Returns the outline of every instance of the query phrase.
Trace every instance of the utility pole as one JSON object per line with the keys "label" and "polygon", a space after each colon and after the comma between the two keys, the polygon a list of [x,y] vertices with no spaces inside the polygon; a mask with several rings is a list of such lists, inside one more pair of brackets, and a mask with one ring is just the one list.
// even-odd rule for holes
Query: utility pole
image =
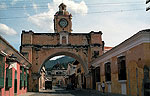
{"label": "utility pole", "polygon": [[[150,0],[146,0],[146,3],[147,5],[150,4]],[[150,6],[148,6],[147,8],[146,6],[146,11],[149,11],[150,10]]]}

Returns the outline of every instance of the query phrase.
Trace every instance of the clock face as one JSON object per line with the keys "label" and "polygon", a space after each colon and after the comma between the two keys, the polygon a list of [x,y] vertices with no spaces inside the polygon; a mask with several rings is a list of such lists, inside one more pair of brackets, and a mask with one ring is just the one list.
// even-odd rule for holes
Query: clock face
{"label": "clock face", "polygon": [[62,18],[59,22],[60,27],[64,28],[68,25],[68,21],[66,19]]}

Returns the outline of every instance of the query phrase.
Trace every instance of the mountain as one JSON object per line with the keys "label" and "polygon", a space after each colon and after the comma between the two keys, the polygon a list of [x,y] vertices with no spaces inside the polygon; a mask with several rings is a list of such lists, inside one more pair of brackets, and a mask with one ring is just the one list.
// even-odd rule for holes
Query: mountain
{"label": "mountain", "polygon": [[60,58],[59,58],[55,60],[50,60],[45,63],[45,68],[49,70],[55,65],[58,64],[62,64],[66,70],[69,62],[70,63],[71,63],[75,61],[75,59],[71,57],[65,56]]}

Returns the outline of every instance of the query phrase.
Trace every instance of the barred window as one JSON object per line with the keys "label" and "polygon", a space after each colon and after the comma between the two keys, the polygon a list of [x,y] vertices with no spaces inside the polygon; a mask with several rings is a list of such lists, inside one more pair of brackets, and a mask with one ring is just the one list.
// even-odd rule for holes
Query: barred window
{"label": "barred window", "polygon": [[111,81],[111,63],[109,62],[107,63],[105,63],[105,80],[107,81]]}
{"label": "barred window", "polygon": [[6,79],[5,86],[5,90],[10,90],[8,89],[12,87],[12,68],[10,69],[8,68],[10,67],[6,68]]}
{"label": "barred window", "polygon": [[4,86],[4,75],[5,63],[5,57],[0,54],[0,88],[3,88]]}
{"label": "barred window", "polygon": [[24,67],[22,66],[20,66],[20,88],[21,90],[23,86],[24,88],[24,79],[25,81],[24,72]]}
{"label": "barred window", "polygon": [[99,51],[94,51],[93,54],[94,55],[91,57],[96,58],[99,56]]}
{"label": "barred window", "polygon": [[127,79],[126,74],[126,65],[125,56],[122,56],[118,58],[118,79],[121,80],[126,80]]}
{"label": "barred window", "polygon": [[96,67],[95,72],[96,77],[95,75],[96,78],[96,82],[100,82],[100,67]]}

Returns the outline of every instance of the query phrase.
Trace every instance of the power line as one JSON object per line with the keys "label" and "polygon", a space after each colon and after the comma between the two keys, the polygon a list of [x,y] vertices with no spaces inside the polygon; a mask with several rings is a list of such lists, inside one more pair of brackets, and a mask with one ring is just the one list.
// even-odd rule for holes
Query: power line
{"label": "power line", "polygon": [[99,3],[87,4],[85,5],[102,5],[100,4],[107,5],[111,5],[124,4],[143,4],[143,2],[119,2],[115,3],[111,2],[112,3],[106,2],[108,3]]}
{"label": "power line", "polygon": [[[138,2],[116,2],[118,3],[111,2],[97,3],[92,3],[90,4],[91,3],[86,3],[87,7],[89,5],[114,5],[127,4],[142,4],[144,3],[140,1]],[[30,2],[18,1],[21,2],[24,4],[35,4],[33,3],[35,2]],[[34,3],[39,5],[41,4],[44,3],[51,3],[49,2],[45,2],[41,1],[39,2],[38,0],[38,3]],[[1,3],[5,3],[4,2],[0,2]],[[0,4],[1,5],[3,4]]]}
{"label": "power line", "polygon": [[[16,2],[23,3],[32,3],[37,2],[36,0],[35,1],[31,2],[33,1],[18,1]],[[8,0],[4,1],[6,0],[1,0],[0,3],[4,3],[13,2],[12,0]],[[137,1],[135,2],[117,2],[120,3],[141,3],[143,1]],[[38,1],[39,4],[40,3],[50,3],[52,1],[48,0],[50,1],[45,1],[41,0],[43,1]],[[111,3],[115,3],[113,2],[102,2],[104,3],[100,3],[98,4]],[[73,0],[71,1],[79,2],[81,1]],[[87,4],[88,4],[88,3],[87,2]],[[96,4],[97,4],[97,3],[96,2]]]}
{"label": "power line", "polygon": [[[103,3],[93,3],[89,4],[91,3],[86,3],[86,5],[105,5],[118,4],[145,4],[142,2],[116,2],[118,3],[110,2],[105,2]],[[27,3],[33,4],[35,2],[23,2],[23,4],[29,4]],[[38,5],[43,3],[41,2],[36,3],[34,4],[38,4]],[[51,3],[49,2],[42,2],[45,3]],[[0,2],[1,3],[6,3],[4,2]]]}
{"label": "power line", "polygon": [[[17,6],[11,7],[7,7],[7,9],[19,9],[20,10],[32,8],[35,6],[31,5],[33,6],[29,5],[31,6]],[[48,9],[48,7],[46,6],[36,6],[36,8],[41,9]],[[104,5],[102,5],[86,5],[89,7],[100,7]],[[132,6],[135,5],[145,5],[143,4],[132,4]],[[6,10],[6,8],[2,9],[0,9],[1,10]],[[123,5],[118,4],[121,6]],[[0,4],[0,6],[1,6],[1,5]]]}
{"label": "power line", "polygon": [[[107,11],[93,12],[86,13],[84,14],[89,14],[102,13],[107,13],[120,12],[132,11],[136,11],[145,10],[143,9],[130,9],[128,10],[121,10],[111,11]],[[2,17],[4,18],[1,17],[0,19],[19,19],[28,18],[30,16],[26,16],[22,17]],[[42,17],[49,16],[51,15],[47,15],[43,16],[35,16],[38,17]]]}
{"label": "power line", "polygon": [[[139,1],[136,1],[138,2],[116,2],[118,3],[110,2],[100,3],[86,4],[88,7],[100,7],[104,5],[106,6],[107,5],[117,5],[118,7],[118,5],[122,6],[127,4],[128,6],[129,4],[133,6],[134,5],[145,5],[141,3],[143,2]],[[24,6],[13,6],[9,7],[9,6],[5,8],[1,8],[0,11],[3,10],[7,11],[7,9],[17,9],[22,10],[32,8],[36,6],[32,5],[29,6],[24,5],[22,5]],[[36,8],[41,9],[48,9],[48,7],[43,5],[43,6],[39,4],[37,4]],[[29,2],[21,1],[17,1],[20,2],[24,2],[25,5],[25,3],[29,3],[33,4],[35,2]],[[38,1],[38,3],[44,2],[44,3],[48,2],[46,3],[51,3],[48,1]],[[1,1],[0,3],[3,2],[7,2],[6,1]],[[8,3],[9,2],[11,1],[9,0],[10,1],[7,0]],[[2,4],[0,4],[0,6],[2,6]]]}
{"label": "power line", "polygon": [[143,9],[131,9],[127,10],[121,10],[111,11],[107,11],[95,12],[90,12],[86,14],[100,13],[106,13],[117,12],[121,12],[132,11],[136,11],[145,10]]}
{"label": "power line", "polygon": [[[113,4],[109,5],[88,5],[88,7],[96,7],[109,6],[113,6],[111,5],[116,6],[129,6],[129,5],[124,5],[119,4],[115,5],[116,4]],[[131,6],[136,6],[139,5],[137,6],[143,5],[145,4],[131,4],[130,5]]]}

